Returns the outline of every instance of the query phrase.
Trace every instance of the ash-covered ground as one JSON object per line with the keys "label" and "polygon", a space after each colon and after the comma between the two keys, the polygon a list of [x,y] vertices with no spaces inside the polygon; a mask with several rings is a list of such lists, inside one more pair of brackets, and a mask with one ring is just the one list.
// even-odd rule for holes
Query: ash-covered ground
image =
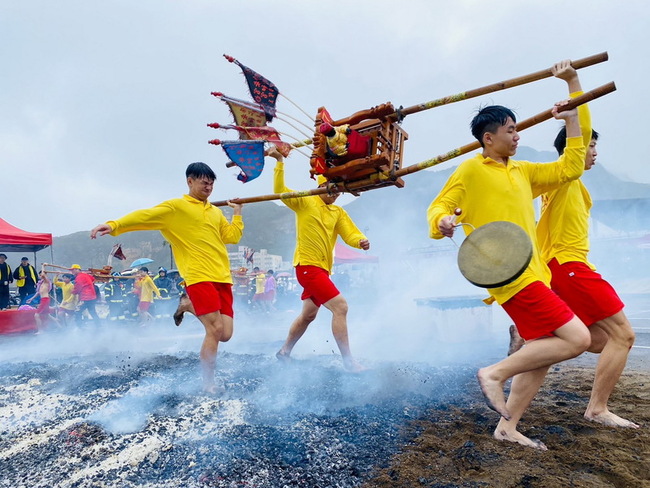
{"label": "ash-covered ground", "polygon": [[612,400],[614,408],[645,426],[634,432],[614,430],[580,420],[589,397],[596,355],[586,356],[554,369],[523,422],[525,430],[540,437],[550,446],[547,453],[494,441],[490,433],[499,418],[485,406],[474,377],[476,369],[505,357],[508,339],[507,326],[484,326],[485,317],[461,309],[446,317],[424,308],[424,315],[351,315],[350,342],[357,358],[371,369],[361,374],[346,373],[331,335],[328,313],[322,313],[295,348],[292,364],[279,363],[275,357],[296,312],[280,312],[270,315],[241,314],[235,321],[235,337],[220,348],[216,374],[226,387],[223,396],[208,396],[201,392],[198,355],[204,329],[192,316],[176,328],[168,317],[142,329],[133,322],[108,322],[103,325],[51,329],[39,335],[0,336],[0,486],[16,488],[63,487],[259,487],[449,487],[648,486],[648,382],[650,334],[639,332],[626,373]]}
{"label": "ash-covered ground", "polygon": [[274,355],[286,335],[290,317],[254,316],[239,321],[241,341],[223,346],[218,357],[218,379],[224,382],[226,393],[217,397],[207,396],[200,390],[198,354],[203,329],[193,317],[177,329],[166,319],[143,329],[133,324],[108,323],[100,327],[88,326],[48,331],[38,336],[1,337],[0,347],[3,359],[0,365],[0,487],[162,486],[167,487],[352,487],[361,484],[375,468],[386,465],[405,440],[399,435],[404,425],[441,402],[451,401],[471,383],[474,388],[474,368],[467,366],[436,366],[425,362],[364,360],[370,371],[351,375],[343,369],[326,321],[303,345],[302,351],[290,365],[278,362]]}

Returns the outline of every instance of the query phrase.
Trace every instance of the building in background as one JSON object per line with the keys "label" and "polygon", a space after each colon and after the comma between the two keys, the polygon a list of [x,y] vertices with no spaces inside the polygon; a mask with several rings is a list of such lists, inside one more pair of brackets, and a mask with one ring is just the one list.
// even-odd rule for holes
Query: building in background
{"label": "building in background", "polygon": [[238,250],[234,252],[229,253],[231,268],[236,268],[243,267],[251,269],[255,266],[259,267],[261,270],[266,271],[270,269],[277,271],[285,270],[285,265],[291,267],[291,263],[282,260],[282,256],[270,254],[266,249],[256,250],[252,254],[252,262],[247,261],[247,256],[250,256],[250,249],[244,246],[238,246]]}

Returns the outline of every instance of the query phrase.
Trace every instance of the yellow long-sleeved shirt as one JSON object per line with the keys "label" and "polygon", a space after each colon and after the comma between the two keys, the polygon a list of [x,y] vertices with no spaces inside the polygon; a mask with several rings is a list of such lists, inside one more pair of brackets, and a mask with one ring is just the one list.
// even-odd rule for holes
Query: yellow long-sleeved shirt
{"label": "yellow long-sleeved shirt", "polygon": [[[584,165],[585,149],[580,137],[567,138],[567,146],[564,154],[558,161],[551,163],[538,163],[510,160],[504,165],[479,154],[459,165],[428,209],[427,214],[431,238],[438,239],[443,237],[438,228],[439,221],[445,216],[453,214],[454,209],[459,207],[463,210],[459,221],[471,224],[476,228],[494,221],[510,221],[522,227],[533,241],[533,257],[528,267],[518,279],[503,287],[488,289],[491,296],[501,305],[530,283],[540,280],[549,285],[550,271],[540,257],[535,230],[535,215],[532,199],[566,182],[579,178],[583,171]],[[464,225],[463,230],[468,234],[473,230]]]}
{"label": "yellow long-sleeved shirt", "polygon": [[70,282],[67,283],[56,278],[53,282],[55,286],[61,288],[62,292],[62,297],[61,308],[68,310],[75,310],[78,300],[78,296],[72,293],[74,287],[74,283]]}
{"label": "yellow long-sleeved shirt", "polygon": [[140,289],[140,302],[153,302],[154,298],[154,295],[160,299],[160,292],[151,277],[147,275],[140,279],[137,284]]}
{"label": "yellow long-sleeved shirt", "polygon": [[[326,204],[317,194],[311,196],[282,199],[283,203],[296,213],[296,247],[293,260],[293,265],[308,265],[317,266],[331,273],[333,265],[334,248],[339,235],[348,246],[360,249],[359,242],[366,238],[353,222],[345,210],[339,206]],[[283,193],[293,191],[286,187],[284,180],[284,162],[277,162],[274,171],[274,193]]]}
{"label": "yellow long-sleeved shirt", "polygon": [[244,226],[242,216],[234,215],[230,224],[221,211],[221,210],[207,202],[203,202],[185,194],[183,197],[166,201],[150,209],[137,210],[121,218],[107,223],[112,229],[111,235],[116,236],[126,232],[144,230],[159,230],[163,236],[171,245],[178,268],[187,285],[204,282],[232,283],[229,260],[225,244],[237,244],[242,236]]}
{"label": "yellow long-sleeved shirt", "polygon": [[[537,237],[542,258],[546,264],[554,258],[561,264],[572,261],[583,262],[595,270],[594,266],[588,262],[589,244],[589,221],[592,199],[587,189],[579,178],[563,185],[559,188],[542,195],[542,206],[540,219],[537,225]],[[578,107],[578,113],[583,140],[585,147],[589,146],[592,136],[592,128],[590,112],[587,103]],[[571,99],[580,96],[582,92],[571,93]]]}

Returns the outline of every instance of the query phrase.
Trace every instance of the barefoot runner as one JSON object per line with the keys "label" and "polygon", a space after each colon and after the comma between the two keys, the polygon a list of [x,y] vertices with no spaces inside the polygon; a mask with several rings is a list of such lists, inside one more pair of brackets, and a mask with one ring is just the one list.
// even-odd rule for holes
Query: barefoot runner
{"label": "barefoot runner", "polygon": [[[588,262],[589,244],[588,238],[591,197],[581,180],[577,179],[543,195],[542,213],[537,226],[537,236],[542,257],[552,272],[551,287],[589,328],[592,341],[589,352],[600,353],[590,400],[584,415],[585,418],[608,426],[638,428],[638,425],[609,411],[608,400],[626,364],[629,352],[635,340],[635,334],[623,310],[624,305],[611,285],[596,272],[594,266]],[[584,169],[589,170],[595,163],[598,134],[592,130],[589,107],[585,104],[578,108],[579,119],[586,150]],[[572,98],[582,94],[582,88],[576,71],[567,60],[554,66],[554,75],[567,80]],[[559,155],[564,154],[566,139],[566,129],[562,127],[554,143]]]}
{"label": "barefoot runner", "polygon": [[45,328],[50,317],[50,292],[52,288],[52,284],[47,275],[44,269],[44,264],[39,275],[40,280],[39,280],[36,286],[36,293],[26,300],[26,304],[30,305],[33,300],[38,296],[40,299],[36,312],[34,316],[37,326],[37,333],[41,333]]}
{"label": "barefoot runner", "polygon": [[189,191],[184,197],[163,202],[153,208],[135,211],[119,219],[96,226],[91,232],[91,238],[101,235],[110,234],[116,236],[126,232],[141,230],[158,230],[171,245],[178,268],[185,281],[187,295],[182,295],[179,309],[175,314],[175,322],[180,323],[184,311],[194,313],[205,327],[205,336],[200,353],[204,390],[209,393],[217,393],[218,389],[214,378],[216,358],[219,342],[227,342],[233,334],[232,281],[226,244],[237,244],[241,238],[244,226],[241,214],[241,205],[228,202],[235,212],[230,223],[221,211],[208,201],[217,176],[208,165],[199,162],[190,164],[186,171],[186,179]]}
{"label": "barefoot runner", "polygon": [[[490,222],[505,220],[519,224],[533,240],[533,258],[523,274],[510,284],[488,290],[492,301],[496,300],[512,318],[522,337],[529,341],[527,346],[497,363],[479,370],[478,380],[488,405],[502,416],[494,434],[495,438],[545,450],[545,446],[539,441],[531,439],[517,431],[517,424],[541,385],[550,365],[575,357],[586,350],[590,342],[589,331],[565,303],[549,289],[550,272],[539,256],[535,235],[535,218],[532,200],[536,196],[563,183],[581,177],[585,150],[582,142],[576,110],[559,112],[558,107],[567,102],[558,102],[553,109],[554,118],[565,120],[567,128],[567,151],[558,161],[551,163],[533,163],[509,159],[516,153],[519,137],[513,112],[502,106],[489,106],[481,109],[471,122],[472,133],[482,145],[483,152],[460,164],[430,206],[427,213],[432,238],[450,237],[454,234],[453,214],[457,207],[462,209],[461,220],[477,228]],[[506,403],[503,384],[513,377],[510,395]]]}
{"label": "barefoot runner", "polygon": [[[370,249],[370,243],[353,222],[343,208],[333,205],[339,195],[322,194],[298,198],[283,198],[283,202],[296,213],[297,236],[293,264],[296,269],[296,277],[303,289],[302,297],[303,305],[301,312],[291,325],[287,339],[276,355],[281,360],[287,360],[296,344],[316,317],[321,304],[332,313],[332,331],[342,356],[344,367],[350,371],[357,372],[366,369],[353,358],[350,350],[347,325],[348,303],[330,279],[331,270],[333,265],[333,251],[338,235],[350,246],[365,250]],[[284,183],[284,166],[282,154],[274,147],[267,153],[276,159],[274,174],[274,193],[292,192]],[[325,184],[324,178],[318,183]]]}

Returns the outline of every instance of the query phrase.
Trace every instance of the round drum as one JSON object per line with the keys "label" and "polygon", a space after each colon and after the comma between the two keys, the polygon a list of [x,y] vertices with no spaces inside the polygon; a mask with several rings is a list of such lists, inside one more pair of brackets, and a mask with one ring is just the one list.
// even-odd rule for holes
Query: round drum
{"label": "round drum", "polygon": [[524,271],[532,259],[533,249],[531,240],[525,231],[518,225],[507,221],[496,221],[481,226],[468,235],[460,247],[458,255],[458,266],[463,276],[474,285],[484,288],[496,288],[509,284],[518,278]]}

